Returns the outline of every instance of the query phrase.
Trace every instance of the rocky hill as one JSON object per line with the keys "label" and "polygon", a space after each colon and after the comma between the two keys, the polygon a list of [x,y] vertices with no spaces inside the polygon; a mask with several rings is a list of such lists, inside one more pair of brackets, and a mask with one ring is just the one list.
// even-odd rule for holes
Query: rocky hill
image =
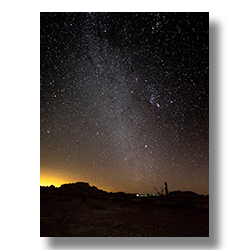
{"label": "rocky hill", "polygon": [[187,197],[185,198],[191,197],[189,198],[193,197],[196,197],[200,196],[200,195],[194,192],[190,191],[181,191],[177,190],[179,191],[173,191],[169,193],[169,196],[174,197]]}
{"label": "rocky hill", "polygon": [[88,183],[80,182],[76,182],[78,183],[74,183],[64,184],[60,186],[62,187],[57,188],[52,185],[53,186],[47,187],[40,187],[41,193],[42,194],[54,194],[72,196],[77,196],[88,195],[95,196],[102,195],[108,193],[105,191],[101,190],[94,186],[90,186]]}

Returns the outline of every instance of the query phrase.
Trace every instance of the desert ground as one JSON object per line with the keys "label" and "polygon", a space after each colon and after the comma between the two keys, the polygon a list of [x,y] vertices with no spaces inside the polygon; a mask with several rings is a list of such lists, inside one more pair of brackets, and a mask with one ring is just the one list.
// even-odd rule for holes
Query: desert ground
{"label": "desert ground", "polygon": [[177,196],[172,195],[167,196],[136,197],[136,195],[125,195],[105,194],[97,196],[84,195],[78,196],[45,193],[41,192],[40,201],[40,236],[43,237],[209,237],[209,196],[197,196],[193,197],[187,196]]}

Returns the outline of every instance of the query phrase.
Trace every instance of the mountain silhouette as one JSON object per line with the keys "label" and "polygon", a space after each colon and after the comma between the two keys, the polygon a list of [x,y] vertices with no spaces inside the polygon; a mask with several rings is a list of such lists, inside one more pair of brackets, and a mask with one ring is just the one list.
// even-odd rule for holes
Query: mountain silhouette
{"label": "mountain silhouette", "polygon": [[188,197],[186,198],[191,197],[196,197],[200,196],[200,195],[194,192],[190,191],[181,191],[177,190],[179,191],[173,191],[169,193],[170,196],[175,197]]}
{"label": "mountain silhouette", "polygon": [[49,187],[44,187],[42,186],[40,187],[42,195],[43,194],[48,194],[48,193],[52,194],[56,194],[72,196],[76,196],[87,195],[96,196],[108,193],[105,191],[101,190],[94,186],[90,186],[89,183],[82,182],[78,182],[76,183],[63,184],[58,188],[54,188],[56,187],[52,185]]}

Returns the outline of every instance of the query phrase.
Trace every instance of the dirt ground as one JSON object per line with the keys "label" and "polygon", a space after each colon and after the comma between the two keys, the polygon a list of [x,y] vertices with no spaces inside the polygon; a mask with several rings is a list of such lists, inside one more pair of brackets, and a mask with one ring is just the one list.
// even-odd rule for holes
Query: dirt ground
{"label": "dirt ground", "polygon": [[46,195],[41,197],[40,218],[40,236],[43,237],[209,237],[209,208],[208,197],[191,198],[187,199],[159,197],[131,197],[127,198],[107,197],[89,198]]}

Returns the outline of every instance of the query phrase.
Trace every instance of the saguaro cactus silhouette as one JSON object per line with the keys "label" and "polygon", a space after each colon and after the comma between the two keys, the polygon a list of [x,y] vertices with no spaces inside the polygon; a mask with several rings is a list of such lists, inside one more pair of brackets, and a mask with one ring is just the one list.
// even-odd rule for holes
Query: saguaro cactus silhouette
{"label": "saguaro cactus silhouette", "polygon": [[165,183],[165,193],[167,197],[168,195],[168,189],[166,181]]}

